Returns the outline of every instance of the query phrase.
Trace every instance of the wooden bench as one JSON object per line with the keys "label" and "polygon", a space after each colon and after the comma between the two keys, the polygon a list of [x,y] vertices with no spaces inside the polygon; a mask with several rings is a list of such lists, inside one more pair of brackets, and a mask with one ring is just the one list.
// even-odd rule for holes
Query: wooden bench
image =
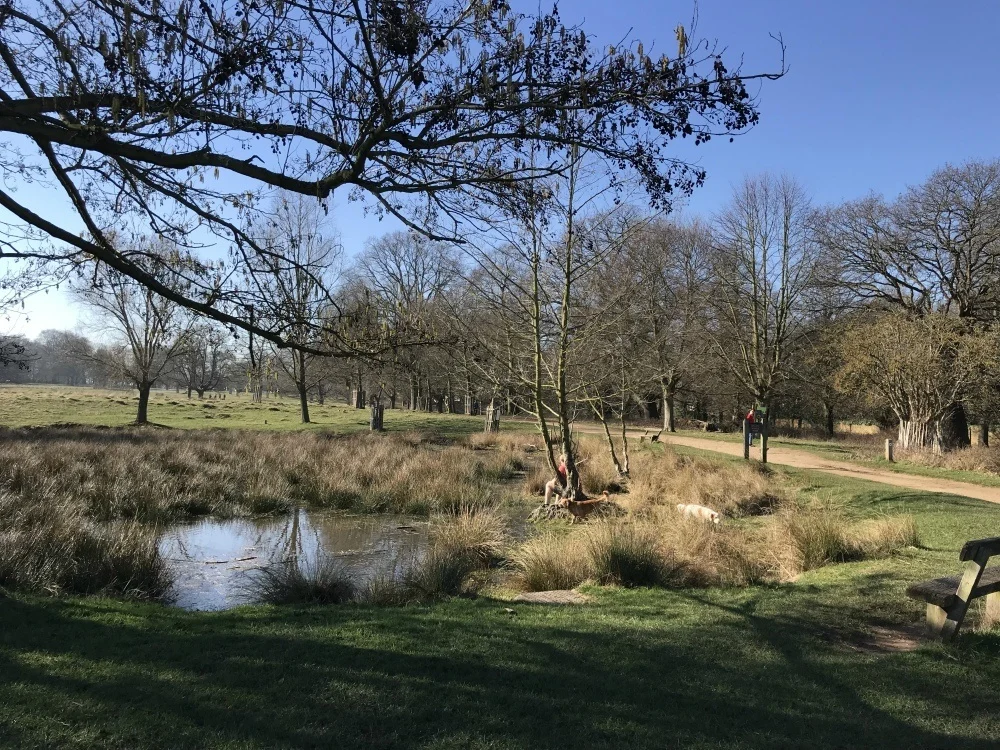
{"label": "wooden bench", "polygon": [[996,596],[1000,589],[1000,566],[985,567],[991,557],[1000,555],[1000,537],[969,541],[963,546],[959,559],[966,564],[963,575],[938,578],[912,584],[906,589],[907,596],[927,603],[926,615],[928,628],[931,634],[947,642],[955,637],[965,617],[971,600],[985,596]]}

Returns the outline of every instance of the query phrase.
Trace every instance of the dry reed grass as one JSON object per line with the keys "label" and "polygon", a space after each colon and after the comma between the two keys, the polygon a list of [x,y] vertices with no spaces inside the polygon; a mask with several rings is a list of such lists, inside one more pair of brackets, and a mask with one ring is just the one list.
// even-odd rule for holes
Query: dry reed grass
{"label": "dry reed grass", "polygon": [[678,503],[705,505],[725,515],[738,517],[771,513],[787,501],[787,494],[770,477],[768,469],[752,464],[741,465],[721,464],[700,458],[680,455],[666,448],[662,453],[643,452],[635,457],[626,504],[632,512],[641,515],[661,515],[665,511],[671,514]]}
{"label": "dry reed grass", "polygon": [[148,430],[51,429],[7,431],[0,442],[0,489],[21,498],[22,504],[31,505],[40,497],[82,509],[88,518],[100,521],[129,519],[146,522],[164,522],[190,515],[241,516],[284,512],[296,505],[366,511],[422,514],[479,504],[492,504],[496,499],[498,485],[512,479],[523,465],[506,451],[475,453],[464,447],[428,445],[422,436],[361,435],[342,438],[315,433],[191,432]]}
{"label": "dry reed grass", "polygon": [[1000,475],[1000,447],[986,447],[978,445],[938,454],[928,451],[902,451],[897,449],[897,460],[904,460],[916,464],[949,470],[975,472]]}
{"label": "dry reed grass", "polygon": [[440,514],[432,518],[430,533],[431,545],[444,552],[456,556],[469,556],[484,566],[491,566],[504,559],[509,537],[509,527],[507,521],[495,507],[462,507],[458,511],[448,514]]}

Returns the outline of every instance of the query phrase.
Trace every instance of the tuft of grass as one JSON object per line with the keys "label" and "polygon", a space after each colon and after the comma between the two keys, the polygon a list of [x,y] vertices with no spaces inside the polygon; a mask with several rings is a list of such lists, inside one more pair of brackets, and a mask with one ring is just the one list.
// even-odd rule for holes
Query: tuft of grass
{"label": "tuft of grass", "polygon": [[630,522],[611,521],[588,527],[584,540],[593,576],[601,583],[628,587],[681,585],[685,582],[684,565],[663,547],[660,536],[653,525]]}
{"label": "tuft of grass", "polygon": [[778,555],[784,557],[786,566],[792,575],[817,568],[830,563],[884,558],[905,547],[918,545],[919,539],[914,519],[908,515],[851,522],[835,510],[808,510],[782,514],[773,527],[772,542]]}
{"label": "tuft of grass", "polygon": [[321,553],[312,565],[303,566],[293,559],[257,571],[251,580],[250,591],[254,599],[263,603],[279,605],[290,604],[296,605],[307,604],[341,604],[354,600],[356,591],[349,569],[340,561],[333,557]]}
{"label": "tuft of grass", "polygon": [[645,451],[635,455],[628,503],[630,510],[641,515],[660,515],[665,509],[668,513],[679,503],[705,505],[729,517],[739,517],[771,514],[787,502],[788,498],[780,488],[776,488],[769,469],[755,464],[720,463],[699,457],[680,455],[668,447],[661,451]]}
{"label": "tuft of grass", "polygon": [[454,554],[433,545],[425,555],[403,575],[403,585],[415,600],[436,600],[458,595],[475,593],[475,585],[470,576],[479,568],[472,555]]}
{"label": "tuft of grass", "polygon": [[584,545],[576,538],[568,536],[559,536],[549,533],[526,541],[515,550],[512,557],[514,569],[514,583],[524,591],[538,591],[571,589],[591,577],[591,564]]}
{"label": "tuft of grass", "polygon": [[468,556],[483,566],[492,566],[503,559],[509,536],[508,522],[495,507],[473,507],[463,506],[455,513],[439,515],[433,518],[430,533],[431,544],[442,552],[456,556]]}

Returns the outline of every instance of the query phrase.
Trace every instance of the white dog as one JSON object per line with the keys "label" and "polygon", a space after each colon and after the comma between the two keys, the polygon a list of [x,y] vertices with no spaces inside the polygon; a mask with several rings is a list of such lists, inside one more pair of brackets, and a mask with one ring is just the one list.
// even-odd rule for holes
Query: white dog
{"label": "white dog", "polygon": [[721,517],[719,513],[707,507],[695,504],[678,504],[677,509],[686,517],[712,522],[714,524],[719,524]]}

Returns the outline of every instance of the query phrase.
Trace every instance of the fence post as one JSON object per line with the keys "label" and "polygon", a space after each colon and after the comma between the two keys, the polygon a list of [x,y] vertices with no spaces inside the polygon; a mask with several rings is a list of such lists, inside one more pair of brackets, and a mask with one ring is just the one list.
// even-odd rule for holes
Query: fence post
{"label": "fence post", "polygon": [[749,422],[744,418],[742,422],[743,444],[744,460],[749,460],[750,456],[750,433]]}
{"label": "fence post", "polygon": [[892,439],[885,439],[885,457],[886,461],[891,463],[894,462],[894,457],[893,453],[894,443]]}
{"label": "fence post", "polygon": [[760,437],[761,441],[760,446],[760,456],[761,463],[765,464],[767,463],[768,441],[768,418],[766,412],[764,418],[761,424],[761,433]]}

